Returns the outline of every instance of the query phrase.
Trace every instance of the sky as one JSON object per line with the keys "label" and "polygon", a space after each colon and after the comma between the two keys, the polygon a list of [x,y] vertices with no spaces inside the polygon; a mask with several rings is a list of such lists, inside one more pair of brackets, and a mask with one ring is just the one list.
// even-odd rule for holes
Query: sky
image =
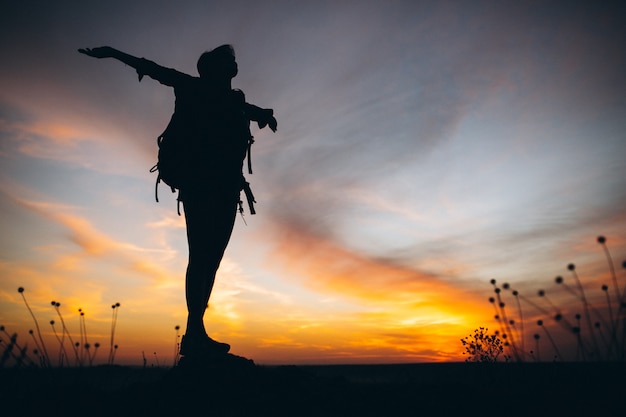
{"label": "sky", "polygon": [[2,5],[0,24],[0,324],[25,343],[34,324],[21,296],[26,298],[51,347],[55,343],[50,321],[59,317],[50,302],[56,300],[72,334],[79,334],[81,308],[89,341],[109,348],[113,305],[120,302],[115,333],[117,363],[172,362],[179,335],[174,326],[185,324],[184,277],[187,253],[183,218],[176,215],[176,196],[161,186],[159,204],[154,201],[156,141],[173,112],[174,91],[148,78],[139,83],[133,69],[113,59],[97,60],[78,53],[76,49],[107,45],[194,75],[198,55],[226,42],[234,46],[240,70],[232,85],[245,91],[248,102],[275,110],[278,132],[254,128],[253,175],[248,176],[257,200],[257,214],[238,217],[204,321],[211,336],[231,344],[233,353],[267,364],[385,363],[463,361],[461,339],[480,326],[495,328],[490,279],[509,283],[532,298],[541,287],[566,306],[572,302],[552,281],[572,261],[590,294],[610,279],[605,254],[595,238],[605,235],[623,286],[626,277],[619,267],[626,256],[626,29],[623,6],[587,1],[237,1],[25,1]]}

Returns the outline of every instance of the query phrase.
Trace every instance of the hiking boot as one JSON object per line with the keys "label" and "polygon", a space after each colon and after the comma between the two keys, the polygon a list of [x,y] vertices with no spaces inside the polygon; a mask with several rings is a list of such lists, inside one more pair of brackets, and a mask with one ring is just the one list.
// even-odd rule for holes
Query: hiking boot
{"label": "hiking boot", "polygon": [[230,349],[230,345],[226,343],[222,343],[214,340],[207,336],[195,337],[183,336],[181,342],[180,353],[182,356],[197,355],[225,355]]}

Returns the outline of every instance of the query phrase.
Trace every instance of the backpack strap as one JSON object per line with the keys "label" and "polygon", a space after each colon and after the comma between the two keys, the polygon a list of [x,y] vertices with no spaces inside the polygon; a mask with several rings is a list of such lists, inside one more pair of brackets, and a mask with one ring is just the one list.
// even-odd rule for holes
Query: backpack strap
{"label": "backpack strap", "polygon": [[[155,185],[155,198],[156,202],[159,202],[158,195],[158,186],[161,180],[160,174],[157,174],[157,177]],[[149,169],[150,173],[154,173],[154,172],[158,171],[158,163],[151,168]]]}
{"label": "backpack strap", "polygon": [[[161,175],[159,171],[159,166],[158,161],[154,166],[149,169],[150,173],[157,172],[157,176],[155,184],[155,198],[156,202],[159,202],[158,193],[158,187],[162,179]],[[180,190],[178,190],[177,203],[177,212],[179,216],[181,216],[180,205]],[[157,137],[157,143],[160,148],[161,142],[163,141],[165,132],[168,130],[166,129],[162,134]],[[170,187],[174,194],[176,190],[174,187]]]}
{"label": "backpack strap", "polygon": [[252,170],[251,153],[252,145],[254,142],[254,137],[252,136],[251,135],[248,141],[247,152],[247,160],[248,172],[249,174],[253,174]]}
{"label": "backpack strap", "polygon": [[255,208],[254,207],[254,203],[256,203],[256,201],[250,187],[250,184],[244,179],[242,188],[246,196],[246,198],[249,208],[251,216],[252,215],[256,214]]}

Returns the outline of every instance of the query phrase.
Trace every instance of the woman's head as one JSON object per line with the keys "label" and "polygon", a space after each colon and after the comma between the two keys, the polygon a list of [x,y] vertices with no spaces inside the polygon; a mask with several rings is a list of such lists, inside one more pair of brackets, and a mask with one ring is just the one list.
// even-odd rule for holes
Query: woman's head
{"label": "woman's head", "polygon": [[235,59],[235,53],[233,47],[230,45],[224,44],[210,51],[203,53],[198,60],[197,65],[198,72],[201,78],[224,78],[231,79],[237,75],[238,69]]}

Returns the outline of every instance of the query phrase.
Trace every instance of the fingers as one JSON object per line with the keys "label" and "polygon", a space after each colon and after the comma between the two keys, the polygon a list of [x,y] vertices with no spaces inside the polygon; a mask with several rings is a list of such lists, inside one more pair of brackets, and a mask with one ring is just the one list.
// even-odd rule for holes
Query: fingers
{"label": "fingers", "polygon": [[272,118],[268,121],[268,124],[270,128],[273,132],[276,132],[277,128],[277,121],[274,117],[270,117]]}
{"label": "fingers", "polygon": [[84,48],[78,49],[78,52],[95,58],[105,58],[111,56],[111,48],[109,47],[97,47],[95,48]]}
{"label": "fingers", "polygon": [[93,57],[99,58],[100,57],[100,53],[99,55],[96,50],[100,48],[82,48],[77,50],[79,51],[77,52],[84,54],[88,56]]}

